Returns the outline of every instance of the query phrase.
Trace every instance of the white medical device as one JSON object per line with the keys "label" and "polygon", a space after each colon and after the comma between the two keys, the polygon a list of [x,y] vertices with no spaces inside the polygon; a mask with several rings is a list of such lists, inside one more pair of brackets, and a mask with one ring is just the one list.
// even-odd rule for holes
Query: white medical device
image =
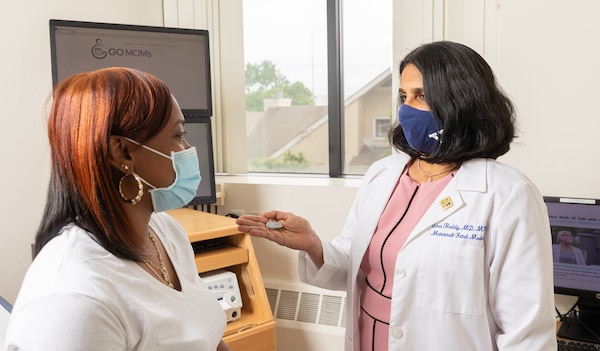
{"label": "white medical device", "polygon": [[232,272],[222,269],[217,270],[199,274],[200,276],[209,289],[217,299],[223,308],[227,318],[227,322],[233,321],[239,319],[241,315],[242,300],[236,274]]}

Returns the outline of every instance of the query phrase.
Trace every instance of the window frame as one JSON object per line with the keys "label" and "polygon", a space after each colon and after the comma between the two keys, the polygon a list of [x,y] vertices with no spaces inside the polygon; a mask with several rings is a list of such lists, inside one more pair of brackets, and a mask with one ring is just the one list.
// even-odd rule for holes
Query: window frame
{"label": "window frame", "polygon": [[[217,175],[248,175],[246,144],[245,97],[245,89],[243,29],[243,0],[162,0],[164,26],[173,27],[206,29],[210,32],[211,70],[211,79],[213,95],[213,134],[215,169]],[[423,3],[404,0],[392,1],[393,22],[392,63],[394,67],[409,50],[424,42],[443,39],[444,8],[442,0],[427,0]],[[330,131],[330,178],[356,177],[356,175],[343,175],[343,132],[343,110],[342,59],[341,0],[327,0],[328,32],[328,77],[330,81],[328,89],[329,106],[340,112],[330,113],[329,127]],[[468,38],[467,43],[472,42],[474,47],[482,46],[482,38]],[[392,91],[397,91],[399,84],[399,77],[394,73]],[[315,178],[316,174],[297,174],[298,177]],[[337,70],[331,69],[332,62],[340,62]],[[476,4],[475,0],[461,0],[470,5]],[[396,97],[392,94],[392,106],[396,106]],[[455,25],[464,25],[459,20]]]}
{"label": "window frame", "polygon": [[385,121],[386,126],[386,130],[388,129],[391,124],[390,118],[389,117],[381,116],[377,116],[373,117],[373,132],[372,139],[376,141],[380,141],[386,139],[387,137],[387,132],[381,133],[379,131],[380,128],[378,128],[380,120],[381,121]]}
{"label": "window frame", "polygon": [[344,133],[345,129],[344,120],[344,109],[343,70],[342,56],[343,54],[342,39],[342,15],[341,0],[327,0],[327,35],[328,77],[328,129],[329,138],[328,142],[329,148],[329,177],[334,178],[339,178],[343,176],[344,160],[345,149],[344,148]]}

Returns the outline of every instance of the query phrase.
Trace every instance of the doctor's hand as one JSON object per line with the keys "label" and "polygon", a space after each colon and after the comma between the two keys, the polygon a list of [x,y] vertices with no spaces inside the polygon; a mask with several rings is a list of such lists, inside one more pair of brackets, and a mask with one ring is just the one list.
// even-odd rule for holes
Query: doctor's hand
{"label": "doctor's hand", "polygon": [[[321,267],[323,263],[323,251],[321,241],[312,228],[307,220],[292,213],[277,211],[270,211],[260,214],[259,216],[249,215],[240,216],[236,221],[239,231],[257,237],[262,237],[272,241],[278,244],[292,249],[304,251],[308,254],[317,267]],[[283,227],[276,229],[271,229],[267,227],[267,222],[279,222]]]}

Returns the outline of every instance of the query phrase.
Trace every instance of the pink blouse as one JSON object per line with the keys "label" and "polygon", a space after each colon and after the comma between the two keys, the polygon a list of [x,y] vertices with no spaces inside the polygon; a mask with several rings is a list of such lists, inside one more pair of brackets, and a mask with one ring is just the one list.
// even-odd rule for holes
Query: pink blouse
{"label": "pink blouse", "polygon": [[400,178],[386,206],[361,264],[361,269],[366,276],[366,285],[361,297],[361,315],[359,319],[361,334],[361,351],[387,350],[390,309],[396,258],[409,235],[433,202],[454,176],[454,172],[438,180],[419,184],[411,179],[405,169]]}

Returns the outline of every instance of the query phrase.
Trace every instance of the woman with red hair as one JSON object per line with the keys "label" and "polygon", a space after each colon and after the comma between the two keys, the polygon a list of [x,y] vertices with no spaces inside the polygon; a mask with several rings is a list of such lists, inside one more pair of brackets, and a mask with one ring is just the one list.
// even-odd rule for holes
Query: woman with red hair
{"label": "woman with red hair", "polygon": [[51,172],[47,203],[35,241],[34,260],[27,273],[13,309],[6,337],[8,350],[231,350],[221,340],[227,319],[220,305],[198,276],[191,247],[185,232],[177,222],[163,211],[186,205],[194,196],[200,180],[197,152],[184,138],[185,121],[177,102],[164,82],[149,74],[131,69],[115,67],[73,75],[54,87],[48,125],[48,133],[51,152]]}

